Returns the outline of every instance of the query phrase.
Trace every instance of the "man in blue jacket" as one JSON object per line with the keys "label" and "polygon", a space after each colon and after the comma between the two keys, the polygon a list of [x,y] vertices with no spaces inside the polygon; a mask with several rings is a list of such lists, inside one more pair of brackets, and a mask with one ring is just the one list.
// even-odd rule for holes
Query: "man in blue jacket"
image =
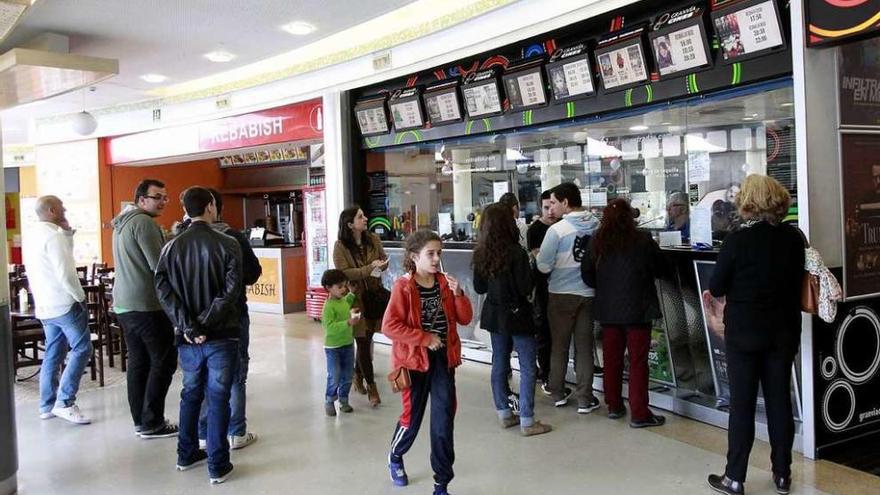
{"label": "man in blue jacket", "polygon": [[565,387],[565,377],[568,367],[570,343],[574,337],[576,385],[574,392],[579,414],[587,414],[599,407],[599,400],[593,395],[592,386],[594,370],[593,351],[594,346],[592,312],[594,289],[584,284],[581,277],[580,268],[590,237],[598,227],[599,222],[592,214],[584,209],[579,188],[574,183],[562,183],[551,190],[550,202],[553,215],[561,220],[550,227],[541,245],[536,261],[538,270],[549,275],[548,314],[551,332],[551,361],[549,383],[549,389],[556,407],[568,404],[569,395]]}

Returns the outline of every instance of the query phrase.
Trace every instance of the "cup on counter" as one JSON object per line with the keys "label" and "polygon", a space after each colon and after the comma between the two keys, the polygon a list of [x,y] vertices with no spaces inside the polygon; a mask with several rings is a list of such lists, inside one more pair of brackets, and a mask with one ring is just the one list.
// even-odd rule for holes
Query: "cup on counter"
{"label": "cup on counter", "polygon": [[350,311],[350,318],[353,319],[357,320],[361,319],[362,315],[361,310],[357,308],[352,308]]}

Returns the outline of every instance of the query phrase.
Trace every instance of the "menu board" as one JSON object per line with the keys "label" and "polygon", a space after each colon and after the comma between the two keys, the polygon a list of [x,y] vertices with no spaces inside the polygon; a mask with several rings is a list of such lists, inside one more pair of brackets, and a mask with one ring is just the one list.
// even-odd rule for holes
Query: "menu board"
{"label": "menu board", "polygon": [[680,29],[658,35],[652,38],[652,46],[655,58],[660,75],[664,76],[708,65],[709,61],[706,39],[702,23],[691,25]]}
{"label": "menu board", "polygon": [[467,112],[470,117],[476,117],[498,113],[502,111],[501,101],[495,79],[485,83],[463,88],[464,99]]}
{"label": "menu board", "polygon": [[737,4],[735,8],[726,9],[713,14],[713,18],[723,57],[725,62],[731,63],[765,51],[784,46],[784,40],[778,13],[774,0],[752,0],[741,4]]}
{"label": "menu board", "polygon": [[430,94],[426,93],[424,99],[427,113],[431,123],[435,125],[450,122],[458,121],[462,119],[461,109],[458,95],[454,87],[451,89]]}
{"label": "menu board", "polygon": [[355,112],[362,135],[367,136],[379,134],[384,134],[389,132],[388,122],[383,102],[382,106],[375,106],[363,108],[356,108]]}
{"label": "menu board", "polygon": [[407,100],[409,101],[395,102],[389,104],[393,122],[396,130],[402,130],[422,127],[424,124],[424,120],[418,99]]}
{"label": "menu board", "polygon": [[588,56],[585,55],[561,61],[554,65],[550,65],[547,69],[551,84],[554,100],[561,100],[594,93],[594,85]]}
{"label": "menu board", "polygon": [[504,76],[504,81],[506,93],[509,102],[512,108],[516,110],[534,107],[544,105],[547,101],[545,87],[540,67],[536,67],[528,71],[519,72]]}
{"label": "menu board", "polygon": [[627,43],[622,43],[605,52],[597,52],[597,59],[605,89],[610,89],[633,85],[647,80],[648,76],[642,45],[640,39]]}

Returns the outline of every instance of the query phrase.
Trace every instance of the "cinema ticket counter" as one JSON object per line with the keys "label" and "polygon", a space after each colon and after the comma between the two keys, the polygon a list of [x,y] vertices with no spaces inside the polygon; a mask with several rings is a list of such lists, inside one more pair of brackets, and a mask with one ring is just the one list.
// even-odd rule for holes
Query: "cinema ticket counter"
{"label": "cinema ticket counter", "polygon": [[262,274],[259,280],[254,285],[247,287],[248,309],[253,312],[280,314],[285,314],[305,310],[306,274],[305,248],[283,245],[281,246],[255,247],[254,252],[262,266]]}

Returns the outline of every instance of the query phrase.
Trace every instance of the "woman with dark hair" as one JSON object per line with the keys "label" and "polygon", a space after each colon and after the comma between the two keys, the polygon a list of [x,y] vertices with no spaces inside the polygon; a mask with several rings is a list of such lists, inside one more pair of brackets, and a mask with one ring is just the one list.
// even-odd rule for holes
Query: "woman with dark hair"
{"label": "woman with dark hair", "polygon": [[[531,436],[546,433],[552,430],[551,426],[534,420],[534,398],[536,378],[536,355],[535,332],[531,304],[527,299],[535,288],[528,254],[519,244],[519,232],[508,205],[499,202],[489,205],[483,212],[478,243],[473,253],[474,287],[478,294],[488,294],[482,307],[480,326],[490,332],[492,349],[491,387],[496,410],[502,426],[507,428],[519,425],[522,436]],[[514,415],[508,403],[508,381],[511,353],[514,348],[517,352],[520,366],[520,416]]]}
{"label": "woman with dark hair", "polygon": [[791,400],[791,374],[793,362],[799,348],[801,327],[801,291],[805,262],[805,243],[801,233],[795,227],[781,222],[789,210],[790,193],[775,179],[762,175],[749,175],[743,183],[735,201],[740,216],[745,222],[740,229],[727,235],[718,257],[710,283],[710,294],[716,298],[725,297],[724,321],[726,353],[730,386],[730,413],[728,435],[727,465],[723,475],[709,475],[708,483],[716,492],[735,495],[744,493],[744,486],[755,430],[755,411],[759,387],[763,390],[771,449],[772,477],[778,494],[790,493],[792,449],[795,432]]}
{"label": "woman with dark hair", "polygon": [[667,271],[659,248],[648,233],[636,229],[634,211],[626,199],[614,199],[604,210],[600,226],[589,242],[588,255],[583,259],[581,267],[583,281],[595,289],[594,315],[603,328],[604,388],[609,419],[617,419],[626,415],[626,409],[622,401],[623,356],[626,349],[629,355],[629,402],[631,409],[630,427],[637,428],[660,426],[666,422],[663,416],[653,414],[648,407],[648,354],[650,349],[652,320],[661,317],[654,279]]}
{"label": "woman with dark hair", "polygon": [[333,258],[335,267],[343,271],[350,281],[350,288],[357,298],[355,306],[362,308],[363,319],[353,328],[356,344],[356,364],[353,384],[357,392],[368,395],[369,402],[374,408],[381,403],[375,381],[372,359],[372,339],[374,333],[381,330],[382,319],[387,303],[387,290],[382,286],[381,273],[388,268],[388,259],[377,235],[367,231],[367,218],[361,208],[355,205],[346,209],[339,216],[338,241],[334,245]]}

